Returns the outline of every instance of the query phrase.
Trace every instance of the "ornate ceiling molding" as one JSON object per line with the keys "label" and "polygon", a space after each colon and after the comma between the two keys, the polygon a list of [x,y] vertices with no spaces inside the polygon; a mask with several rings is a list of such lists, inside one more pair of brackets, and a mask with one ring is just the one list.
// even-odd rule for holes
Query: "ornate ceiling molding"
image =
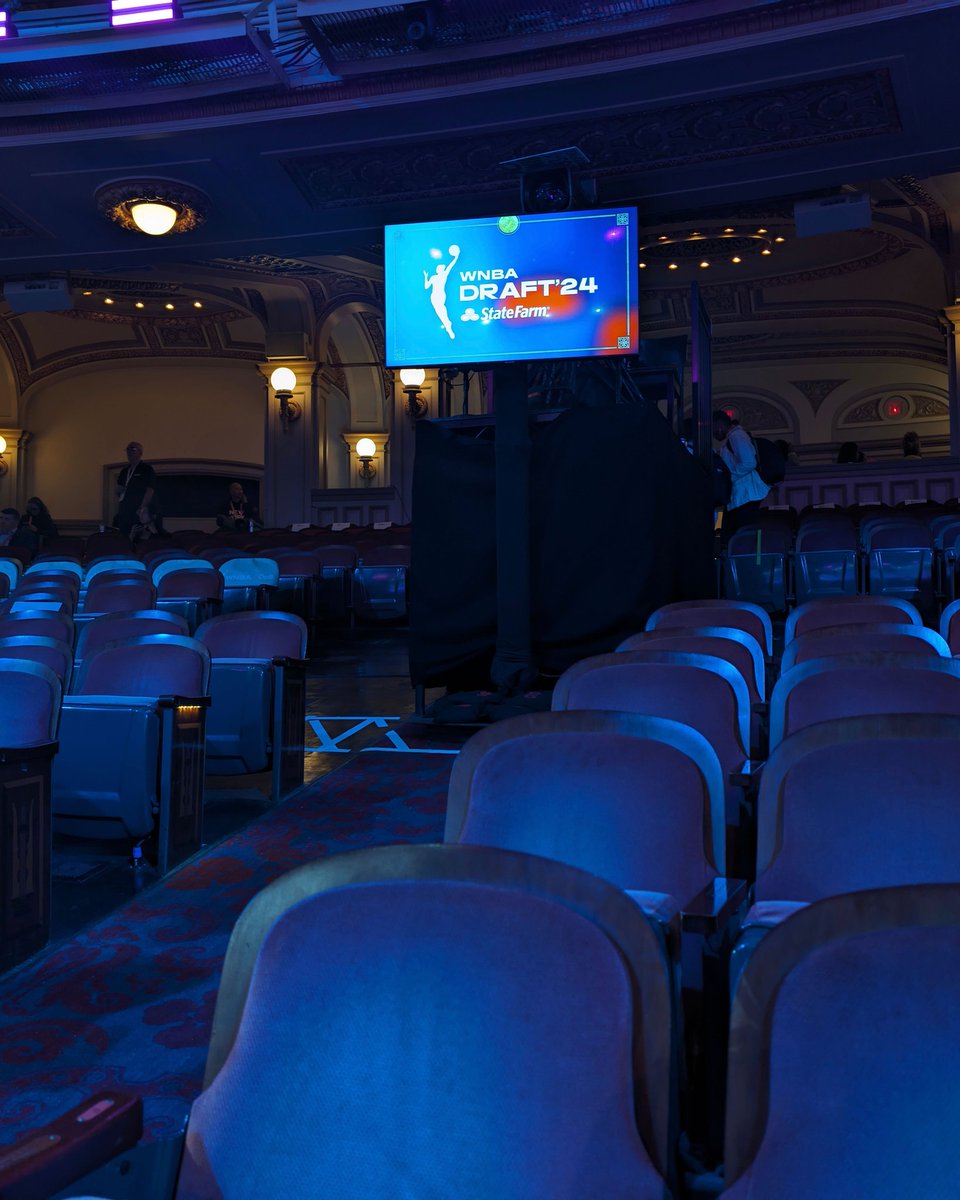
{"label": "ornate ceiling molding", "polygon": [[[949,418],[947,390],[931,385],[924,388],[909,387],[899,389],[888,387],[870,389],[862,392],[850,400],[846,406],[837,413],[834,422],[834,430],[839,430],[860,425],[882,425],[887,427],[892,434],[898,434],[916,420],[941,420]],[[886,415],[884,408],[886,401],[897,398],[901,403],[901,415],[895,419]]]}
{"label": "ornate ceiling molding", "polygon": [[744,389],[719,387],[713,390],[714,406],[734,409],[743,426],[752,433],[796,436],[796,419],[790,404],[776,392],[755,388]]}
{"label": "ornate ceiling molding", "polygon": [[610,178],[733,157],[815,146],[900,130],[900,121],[887,69],[875,70],[675,105],[646,108],[598,119],[556,122],[530,130],[510,130],[474,137],[423,140],[397,139],[381,146],[352,151],[336,148],[320,153],[278,159],[308,204],[317,209],[343,208],[367,202],[380,205],[502,190],[515,179],[499,165],[504,160],[527,156],[557,145],[578,146],[591,158],[591,176]]}
{"label": "ornate ceiling molding", "polygon": [[815,415],[827,397],[839,387],[850,381],[845,378],[837,378],[833,379],[823,379],[789,380],[790,384],[798,390],[806,399]]}
{"label": "ornate ceiling molding", "polygon": [[684,57],[687,51],[700,53],[705,45],[718,52],[738,45],[777,41],[778,37],[829,22],[847,24],[858,17],[903,7],[902,0],[810,0],[802,3],[776,3],[630,31],[618,29],[609,36],[575,42],[558,29],[556,44],[533,50],[518,32],[518,50],[485,57],[459,58],[455,61],[422,62],[401,69],[373,71],[369,74],[302,87],[244,92],[141,106],[122,106],[95,112],[72,112],[7,119],[4,130],[7,135],[101,128],[144,127],[181,118],[240,119],[248,113],[317,108],[331,111],[451,94],[482,91],[492,84],[510,85],[514,80],[535,83],[537,76],[578,75],[588,77],[593,70],[612,64],[643,66],[649,60]]}

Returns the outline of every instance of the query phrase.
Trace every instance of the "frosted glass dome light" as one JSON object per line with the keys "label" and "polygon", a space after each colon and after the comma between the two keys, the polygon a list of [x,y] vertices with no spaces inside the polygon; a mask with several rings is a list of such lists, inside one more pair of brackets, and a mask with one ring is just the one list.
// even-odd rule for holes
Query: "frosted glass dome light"
{"label": "frosted glass dome light", "polygon": [[399,370],[401,384],[406,388],[419,388],[423,385],[426,375],[425,369],[420,368],[407,368]]}
{"label": "frosted glass dome light", "polygon": [[142,201],[130,205],[130,215],[138,230],[146,234],[154,236],[161,236],[170,232],[177,221],[179,214],[178,209],[171,204],[151,201]]}
{"label": "frosted glass dome light", "polygon": [[360,438],[356,445],[356,453],[359,458],[371,458],[375,456],[376,452],[376,444],[371,438]]}
{"label": "frosted glass dome light", "polygon": [[272,373],[270,377],[270,382],[275,391],[280,392],[291,392],[296,385],[296,375],[289,367],[278,367]]}

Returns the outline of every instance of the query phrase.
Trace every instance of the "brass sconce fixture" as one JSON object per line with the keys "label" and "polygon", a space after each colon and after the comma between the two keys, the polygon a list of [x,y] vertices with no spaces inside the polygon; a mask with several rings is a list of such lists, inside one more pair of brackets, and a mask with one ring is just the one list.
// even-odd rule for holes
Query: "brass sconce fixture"
{"label": "brass sconce fixture", "polygon": [[358,440],[356,446],[356,453],[360,463],[358,475],[368,485],[376,474],[376,467],[373,462],[376,451],[376,445],[373,439],[364,437]]}
{"label": "brass sconce fixture", "polygon": [[421,389],[426,376],[425,370],[421,368],[403,368],[399,373],[401,384],[406,396],[406,401],[405,405],[407,413],[414,421],[425,414],[427,410],[427,404],[421,395]]}
{"label": "brass sconce fixture", "polygon": [[297,382],[295,373],[289,367],[278,367],[271,372],[270,383],[274,390],[279,404],[280,422],[284,433],[288,432],[289,423],[298,419],[301,414],[300,405],[292,399],[293,390]]}

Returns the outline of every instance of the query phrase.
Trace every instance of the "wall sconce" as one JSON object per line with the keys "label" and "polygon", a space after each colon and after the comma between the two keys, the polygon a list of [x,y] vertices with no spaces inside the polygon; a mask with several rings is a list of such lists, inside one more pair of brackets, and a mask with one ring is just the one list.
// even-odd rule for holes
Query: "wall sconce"
{"label": "wall sconce", "polygon": [[301,406],[292,399],[292,393],[297,381],[295,373],[289,367],[278,367],[271,373],[270,383],[274,390],[279,403],[281,427],[284,433],[288,432],[289,423],[299,418],[301,414]]}
{"label": "wall sconce", "polygon": [[358,475],[368,485],[376,474],[376,467],[372,461],[376,451],[376,445],[372,438],[360,438],[356,444],[356,451],[360,464]]}
{"label": "wall sconce", "polygon": [[401,384],[406,395],[406,412],[414,420],[424,415],[427,410],[427,403],[421,396],[420,392],[426,376],[425,370],[421,368],[403,368],[399,373]]}
{"label": "wall sconce", "polygon": [[7,443],[5,438],[0,434],[0,478],[7,473],[9,469],[9,465],[3,456],[7,448]]}

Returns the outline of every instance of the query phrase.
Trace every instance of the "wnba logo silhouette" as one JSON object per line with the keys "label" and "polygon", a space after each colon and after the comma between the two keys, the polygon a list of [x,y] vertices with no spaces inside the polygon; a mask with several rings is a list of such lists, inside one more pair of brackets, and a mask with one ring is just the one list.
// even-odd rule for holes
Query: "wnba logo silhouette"
{"label": "wnba logo silhouette", "polygon": [[[452,256],[448,264],[438,263],[433,274],[429,275],[424,268],[424,289],[430,291],[430,302],[443,327],[451,339],[455,339],[455,334],[447,312],[446,289],[448,277],[460,254],[460,246],[453,244],[448,247],[448,253]],[[431,253],[440,255],[436,250]]]}

